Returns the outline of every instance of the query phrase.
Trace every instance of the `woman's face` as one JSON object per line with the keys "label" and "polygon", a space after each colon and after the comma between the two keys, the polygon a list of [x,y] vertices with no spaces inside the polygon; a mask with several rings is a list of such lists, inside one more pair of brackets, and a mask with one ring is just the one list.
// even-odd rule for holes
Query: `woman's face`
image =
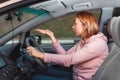
{"label": "woman's face", "polygon": [[84,30],[83,31],[83,26],[79,19],[77,18],[75,18],[75,22],[73,26],[72,27],[73,30],[76,36],[82,36],[82,34]]}

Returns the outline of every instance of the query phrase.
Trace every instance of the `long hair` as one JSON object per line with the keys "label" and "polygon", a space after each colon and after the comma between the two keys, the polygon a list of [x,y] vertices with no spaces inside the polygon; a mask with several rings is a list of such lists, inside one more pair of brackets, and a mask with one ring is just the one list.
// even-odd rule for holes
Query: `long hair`
{"label": "long hair", "polygon": [[84,28],[84,32],[82,33],[82,37],[83,39],[91,37],[93,35],[97,34],[99,31],[98,22],[96,18],[92,13],[84,11],[80,11],[82,12],[79,12],[76,14],[76,18],[78,18],[82,24]]}

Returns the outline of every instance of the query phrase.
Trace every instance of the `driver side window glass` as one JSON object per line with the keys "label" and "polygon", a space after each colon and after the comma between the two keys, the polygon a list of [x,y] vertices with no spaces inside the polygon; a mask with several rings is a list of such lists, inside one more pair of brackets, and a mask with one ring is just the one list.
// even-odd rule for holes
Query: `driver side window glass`
{"label": "driver side window glass", "polygon": [[[58,18],[48,22],[48,23],[45,24],[39,27],[36,28],[43,29],[49,29],[54,32],[55,36],[58,40],[60,43],[65,44],[69,44],[67,43],[71,44],[72,43],[73,44],[80,39],[78,38],[80,37],[76,37],[72,29],[72,27],[74,23],[75,13],[61,17]],[[37,34],[41,36],[42,38],[42,44],[51,43],[51,42],[50,38],[46,35],[43,35],[34,31],[35,30],[32,30],[31,35]],[[101,12],[100,8],[99,10],[88,11],[94,14],[92,15],[96,15],[94,16],[99,20]]]}

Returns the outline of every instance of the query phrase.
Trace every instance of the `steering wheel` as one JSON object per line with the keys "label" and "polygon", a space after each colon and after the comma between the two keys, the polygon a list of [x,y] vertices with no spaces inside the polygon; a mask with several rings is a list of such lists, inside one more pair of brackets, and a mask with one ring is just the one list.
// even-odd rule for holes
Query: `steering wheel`
{"label": "steering wheel", "polygon": [[[38,50],[44,53],[44,51],[38,43],[31,37],[27,37],[25,42],[27,47],[31,46],[30,42],[31,44],[32,42],[33,46],[35,46],[39,49]],[[29,57],[32,57],[34,60],[35,58],[35,60],[38,64],[39,65],[44,68],[47,68],[47,64],[45,63],[44,62],[42,59],[39,59],[32,56]]]}

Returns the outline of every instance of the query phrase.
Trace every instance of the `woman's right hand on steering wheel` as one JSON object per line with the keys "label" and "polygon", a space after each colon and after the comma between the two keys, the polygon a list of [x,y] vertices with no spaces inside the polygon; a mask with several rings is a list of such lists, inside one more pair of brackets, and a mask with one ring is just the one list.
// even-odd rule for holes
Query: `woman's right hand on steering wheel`
{"label": "woman's right hand on steering wheel", "polygon": [[41,52],[35,49],[34,47],[30,46],[28,48],[27,46],[27,51],[30,56],[35,56],[33,57],[39,58],[43,60],[44,58],[44,54]]}

